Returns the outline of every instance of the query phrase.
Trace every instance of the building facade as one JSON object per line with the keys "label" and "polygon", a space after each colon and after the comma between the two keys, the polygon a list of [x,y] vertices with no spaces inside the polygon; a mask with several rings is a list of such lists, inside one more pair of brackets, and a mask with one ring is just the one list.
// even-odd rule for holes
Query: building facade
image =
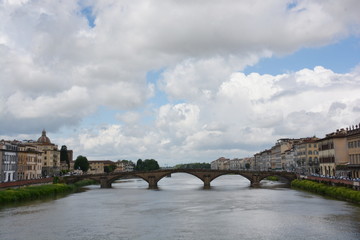
{"label": "building facade", "polygon": [[7,182],[14,181],[18,180],[17,175],[18,155],[18,146],[10,141],[6,141],[2,140],[1,142],[0,140],[0,152],[1,160],[0,164],[1,164],[0,182]]}
{"label": "building facade", "polygon": [[105,172],[105,168],[106,166],[115,165],[115,163],[109,160],[92,160],[90,161],[89,162],[89,168],[88,173],[91,174],[98,174],[103,173]]}
{"label": "building facade", "polygon": [[314,137],[310,137],[312,138],[304,138],[300,141],[294,144],[294,156],[296,164],[296,172],[307,175],[312,174],[317,174],[320,172],[319,157],[318,138]]}
{"label": "building facade", "polygon": [[222,157],[218,159],[211,162],[211,169],[216,170],[229,170],[230,168],[230,159],[229,159]]}
{"label": "building facade", "polygon": [[36,146],[25,144],[19,144],[18,161],[18,180],[38,179],[42,177],[42,167],[41,154],[42,153],[37,150]]}
{"label": "building facade", "polygon": [[347,134],[346,130],[342,129],[329,134],[327,134],[325,138],[318,140],[319,154],[320,170],[320,174],[327,176],[337,176],[340,175],[336,173],[337,166],[343,165],[342,166],[349,164],[349,158],[347,142]]}
{"label": "building facade", "polygon": [[350,128],[347,132],[347,143],[348,147],[349,163],[348,168],[350,175],[351,178],[360,178],[360,123],[354,127]]}

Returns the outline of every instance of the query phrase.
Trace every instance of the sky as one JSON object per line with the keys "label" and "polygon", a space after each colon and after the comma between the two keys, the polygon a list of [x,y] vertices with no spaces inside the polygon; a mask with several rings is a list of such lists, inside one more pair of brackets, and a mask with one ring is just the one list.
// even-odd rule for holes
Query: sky
{"label": "sky", "polygon": [[248,157],[274,145],[279,138],[323,137],[328,133],[360,123],[360,0],[251,0],[227,0],[221,1],[177,0],[81,0],[77,1],[43,0],[0,0],[0,139],[13,140],[37,139],[44,128],[53,143],[74,150],[74,157],[82,155],[91,160],[119,160],[156,159],[161,166],[172,166],[179,163],[210,162],[220,157],[235,158]]}

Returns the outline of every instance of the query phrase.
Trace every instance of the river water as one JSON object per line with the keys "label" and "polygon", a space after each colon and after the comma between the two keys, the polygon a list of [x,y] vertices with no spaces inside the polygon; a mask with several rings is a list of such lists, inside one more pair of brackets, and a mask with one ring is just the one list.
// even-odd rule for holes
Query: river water
{"label": "river water", "polygon": [[61,239],[79,240],[86,239],[100,240],[115,239],[143,239],[150,240],[173,239],[217,239],[325,239],[360,240],[360,207],[345,202],[329,199],[309,193],[293,190],[282,185],[262,180],[262,188],[254,189],[249,187],[249,181],[240,176],[232,175],[222,176],[212,182],[211,190],[204,190],[202,181],[190,175],[178,173],[169,178],[164,178],[158,184],[160,190],[147,190],[147,183],[142,180],[136,179],[124,180],[113,183],[113,189],[101,189],[96,185],[87,187],[86,191],[51,200],[33,202],[16,206],[0,207],[0,240],[32,239],[36,240]]}

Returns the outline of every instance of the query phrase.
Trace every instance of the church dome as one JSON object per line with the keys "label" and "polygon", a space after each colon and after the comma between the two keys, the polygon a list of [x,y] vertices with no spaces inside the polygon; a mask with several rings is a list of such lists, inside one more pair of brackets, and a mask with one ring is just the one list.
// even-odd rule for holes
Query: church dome
{"label": "church dome", "polygon": [[51,143],[50,139],[46,136],[46,132],[44,129],[42,132],[42,136],[38,138],[37,142],[39,143],[46,144],[51,144]]}

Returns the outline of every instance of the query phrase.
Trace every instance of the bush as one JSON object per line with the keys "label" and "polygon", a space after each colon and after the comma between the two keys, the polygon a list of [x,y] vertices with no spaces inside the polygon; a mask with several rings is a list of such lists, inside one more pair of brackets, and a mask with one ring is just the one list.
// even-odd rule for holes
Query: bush
{"label": "bush", "polygon": [[66,184],[53,184],[37,186],[32,186],[15,189],[9,189],[0,191],[0,204],[10,203],[14,203],[22,201],[41,199],[46,197],[57,196],[57,194],[62,194],[74,192],[79,188],[84,186],[89,185],[96,183],[92,180],[83,180],[73,184],[68,185]]}
{"label": "bush", "polygon": [[330,186],[323,183],[319,183],[307,180],[294,180],[290,183],[292,187],[300,189],[305,190],[319,194],[332,197],[340,200],[344,200],[360,204],[360,191],[358,191],[345,187]]}
{"label": "bush", "polygon": [[265,178],[267,179],[265,180],[275,181],[279,181],[279,177],[277,176],[270,176]]}

